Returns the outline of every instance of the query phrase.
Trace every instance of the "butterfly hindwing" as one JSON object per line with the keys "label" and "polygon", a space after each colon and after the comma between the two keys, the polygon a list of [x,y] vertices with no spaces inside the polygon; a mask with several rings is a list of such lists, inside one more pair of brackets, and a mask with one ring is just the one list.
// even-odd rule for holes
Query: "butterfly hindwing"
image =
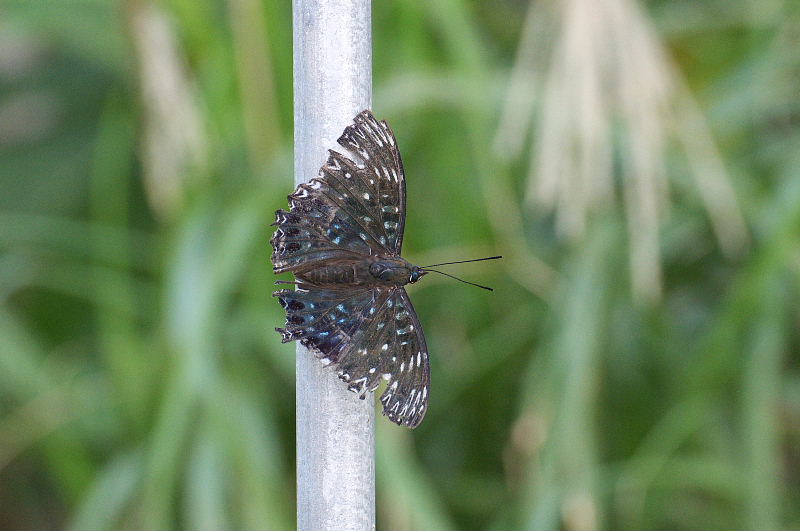
{"label": "butterfly hindwing", "polygon": [[342,379],[348,382],[350,389],[362,395],[377,388],[381,378],[388,380],[387,387],[381,396],[384,412],[393,422],[413,428],[420,423],[427,409],[430,378],[428,352],[423,333],[415,312],[404,288],[393,288],[390,295],[377,310],[368,324],[354,333],[351,347],[342,351],[337,368]]}
{"label": "butterfly hindwing", "polygon": [[383,379],[388,380],[386,389],[381,396],[384,414],[395,423],[413,428],[420,423],[427,409],[430,378],[428,352],[424,336],[416,314],[404,288],[376,289],[347,292],[339,290],[320,290],[299,285],[297,290],[281,290],[274,293],[287,313],[286,327],[278,329],[285,342],[297,340],[317,354],[325,363],[334,365],[350,390],[364,397],[368,391],[374,391]]}
{"label": "butterfly hindwing", "polygon": [[385,413],[392,422],[414,428],[421,422],[427,410],[430,381],[430,372],[428,351],[424,335],[416,313],[404,288],[396,288],[393,299],[393,338],[388,355],[383,358],[382,370],[388,377],[388,386],[380,398]]}
{"label": "butterfly hindwing", "polygon": [[299,339],[305,347],[313,350],[327,363],[338,363],[341,352],[352,344],[351,338],[358,330],[362,329],[371,316],[370,310],[384,301],[387,294],[375,289],[345,290],[330,290],[318,289],[301,284],[294,290],[284,289],[273,293],[287,313],[285,328],[276,329],[282,336],[283,343]]}

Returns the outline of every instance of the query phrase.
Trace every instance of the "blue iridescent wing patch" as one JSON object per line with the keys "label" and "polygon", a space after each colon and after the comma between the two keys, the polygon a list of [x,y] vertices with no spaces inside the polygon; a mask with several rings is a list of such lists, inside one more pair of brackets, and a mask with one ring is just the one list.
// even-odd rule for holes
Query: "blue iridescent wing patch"
{"label": "blue iridescent wing patch", "polygon": [[271,240],[273,269],[276,274],[288,271],[297,272],[312,269],[332,260],[356,257],[364,253],[370,254],[369,244],[358,236],[358,232],[345,220],[347,216],[336,212],[322,201],[313,201],[303,204],[298,197],[299,189],[291,198],[303,206],[294,206],[290,212],[281,209],[276,212],[276,221],[273,225],[278,227]]}
{"label": "blue iridescent wing patch", "polygon": [[383,301],[388,297],[388,293],[376,289],[348,290],[322,290],[301,284],[294,290],[284,289],[273,293],[287,313],[286,327],[275,329],[281,334],[283,343],[298,340],[306,347],[315,351],[325,364],[337,363],[343,350],[347,349],[352,343],[351,338],[367,324]]}

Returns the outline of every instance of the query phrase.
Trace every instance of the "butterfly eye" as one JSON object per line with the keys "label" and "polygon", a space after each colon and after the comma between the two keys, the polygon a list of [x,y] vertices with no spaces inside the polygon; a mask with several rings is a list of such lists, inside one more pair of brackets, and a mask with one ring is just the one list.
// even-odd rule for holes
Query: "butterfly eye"
{"label": "butterfly eye", "polygon": [[426,274],[426,271],[416,266],[415,265],[411,272],[409,279],[409,283],[416,283],[420,278]]}

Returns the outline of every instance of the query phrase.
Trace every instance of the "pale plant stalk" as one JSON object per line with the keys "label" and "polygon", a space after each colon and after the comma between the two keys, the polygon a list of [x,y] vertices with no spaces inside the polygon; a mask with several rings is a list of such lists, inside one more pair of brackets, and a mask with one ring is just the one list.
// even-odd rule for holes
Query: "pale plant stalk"
{"label": "pale plant stalk", "polygon": [[144,125],[141,143],[145,189],[152,208],[159,216],[168,218],[182,206],[187,176],[201,175],[206,164],[207,142],[202,115],[198,106],[198,93],[192,81],[170,19],[160,7],[145,0],[129,0],[126,5],[129,31],[137,61]]}
{"label": "pale plant stalk", "polygon": [[[610,208],[618,195],[622,200],[629,233],[629,251],[633,291],[636,299],[655,301],[660,297],[661,277],[659,227],[669,210],[669,180],[667,148],[671,141],[682,148],[722,250],[732,256],[746,244],[747,233],[738,202],[707,123],[680,74],[668,56],[650,21],[635,0],[544,0],[530,3],[509,85],[508,95],[494,143],[495,153],[504,159],[520,156],[528,128],[533,128],[532,160],[528,180],[528,205],[544,213],[555,211],[558,232],[572,241],[582,238],[592,213]],[[614,163],[615,148],[620,152],[618,168]]]}

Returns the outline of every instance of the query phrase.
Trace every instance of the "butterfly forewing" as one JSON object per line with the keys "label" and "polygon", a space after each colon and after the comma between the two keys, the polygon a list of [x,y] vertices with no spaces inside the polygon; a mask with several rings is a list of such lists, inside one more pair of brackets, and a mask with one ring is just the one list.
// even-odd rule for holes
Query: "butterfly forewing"
{"label": "butterfly forewing", "polygon": [[280,210],[276,213],[278,230],[272,240],[274,251],[272,257],[275,273],[290,271],[296,272],[311,269],[332,260],[360,255],[399,255],[402,244],[405,213],[405,181],[400,157],[392,131],[385,122],[376,120],[368,110],[355,117],[354,123],[346,128],[338,142],[362,162],[358,163],[333,150],[316,178],[300,186],[289,197],[291,212]]}
{"label": "butterfly forewing", "polygon": [[346,211],[350,216],[351,222],[356,230],[365,234],[373,242],[378,242],[373,246],[377,254],[392,254],[389,245],[389,237],[385,229],[380,215],[379,194],[369,185],[365,182],[363,174],[365,170],[357,167],[354,163],[335,151],[331,151],[328,161],[320,170],[320,180],[324,182],[324,193],[335,201],[339,207]]}
{"label": "butterfly forewing", "polygon": [[354,124],[347,127],[337,142],[364,161],[359,174],[360,179],[364,186],[370,186],[370,195],[378,200],[373,213],[379,219],[387,237],[386,247],[391,252],[399,255],[401,250],[405,220],[405,204],[406,200],[405,179],[402,162],[393,132],[385,121],[377,121],[369,111],[363,111],[354,120]]}
{"label": "butterfly forewing", "polygon": [[278,227],[271,241],[273,247],[272,260],[275,274],[289,271],[298,272],[314,268],[331,260],[373,255],[373,248],[379,248],[378,242],[370,239],[369,235],[359,228],[353,217],[332,201],[318,189],[313,189],[311,183],[300,187],[288,197],[292,206],[290,212],[277,210],[275,223]]}

